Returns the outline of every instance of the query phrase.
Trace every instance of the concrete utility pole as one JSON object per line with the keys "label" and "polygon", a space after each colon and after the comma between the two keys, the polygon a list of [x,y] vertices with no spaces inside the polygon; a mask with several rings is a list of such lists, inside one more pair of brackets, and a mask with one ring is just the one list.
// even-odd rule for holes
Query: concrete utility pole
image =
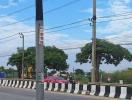
{"label": "concrete utility pole", "polygon": [[43,79],[44,81],[44,50],[43,46],[44,48],[43,41],[43,5],[42,0],[36,0],[36,100],[44,100],[44,86],[42,82]]}
{"label": "concrete utility pole", "polygon": [[92,23],[93,21],[92,28],[92,80],[91,78],[92,82],[96,82],[97,81],[96,78],[96,0],[93,0],[93,14]]}
{"label": "concrete utility pole", "polygon": [[23,33],[19,33],[20,37],[21,39],[22,37],[22,52],[23,50],[22,55],[22,79],[24,79],[24,34]]}

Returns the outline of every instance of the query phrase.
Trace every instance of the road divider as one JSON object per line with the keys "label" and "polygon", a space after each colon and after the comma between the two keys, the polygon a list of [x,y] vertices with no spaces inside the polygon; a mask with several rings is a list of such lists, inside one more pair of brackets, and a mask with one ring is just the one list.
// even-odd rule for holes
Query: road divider
{"label": "road divider", "polygon": [[[114,98],[131,99],[132,97],[132,87],[130,86],[125,85],[121,86],[117,85],[112,85],[112,84],[110,85],[106,84],[108,85],[98,84],[74,84],[68,83],[70,84],[58,83],[48,83],[44,82],[44,90],[47,91],[53,91],[57,92],[72,93],[77,94],[88,95],[101,96]],[[5,79],[0,79],[0,86],[11,87],[20,88],[35,89],[36,87],[36,81],[32,80],[19,80],[15,79],[17,80]]]}

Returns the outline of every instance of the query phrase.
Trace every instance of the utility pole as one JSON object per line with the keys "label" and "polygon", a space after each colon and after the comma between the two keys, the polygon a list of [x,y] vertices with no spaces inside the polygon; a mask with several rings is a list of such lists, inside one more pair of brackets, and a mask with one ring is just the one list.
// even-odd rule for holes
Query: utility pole
{"label": "utility pole", "polygon": [[36,100],[44,100],[44,84],[42,82],[44,79],[44,47],[43,40],[44,42],[43,33],[43,5],[42,0],[36,0]]}
{"label": "utility pole", "polygon": [[23,33],[19,33],[20,37],[21,39],[22,37],[22,79],[24,79],[24,34]]}
{"label": "utility pole", "polygon": [[93,14],[92,23],[93,21],[92,28],[92,82],[96,82],[97,81],[96,78],[96,0],[93,0]]}

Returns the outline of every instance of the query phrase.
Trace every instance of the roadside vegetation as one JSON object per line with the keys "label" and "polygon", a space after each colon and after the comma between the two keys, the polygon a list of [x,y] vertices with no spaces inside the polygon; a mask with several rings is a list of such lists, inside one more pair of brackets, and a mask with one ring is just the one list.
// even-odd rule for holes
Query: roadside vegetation
{"label": "roadside vegetation", "polygon": [[[132,61],[132,54],[125,48],[119,45],[114,44],[102,39],[97,39],[96,50],[96,81],[99,82],[114,82],[118,83],[120,79],[124,81],[124,83],[132,83],[131,76],[132,78],[132,69],[130,68],[125,70],[113,72],[114,73],[108,73],[101,71],[100,70],[100,65],[104,63],[107,64],[112,64],[116,66],[118,65],[125,59],[130,62]],[[75,71],[70,73],[68,72],[67,71],[69,67],[68,62],[67,64],[68,55],[61,49],[57,48],[53,46],[45,46],[44,49],[44,54],[45,52],[44,59],[44,71],[45,75],[51,75],[57,72],[65,72],[66,75],[62,77],[65,77],[65,79],[68,79],[69,77],[76,81],[80,83],[87,83],[91,81],[91,73],[86,71],[85,72],[81,69],[75,69]],[[35,47],[29,47],[24,50],[24,74],[25,78],[35,79]],[[4,71],[7,75],[8,77],[14,74],[9,75],[11,74],[10,73],[14,72],[18,74],[18,78],[21,78],[22,68],[22,49],[18,48],[16,53],[12,54],[11,57],[9,57],[7,64],[8,65],[12,66],[16,66],[16,70],[15,70],[11,68],[7,69],[3,69],[3,67],[1,67],[0,71]],[[87,63],[91,63],[92,61],[92,42],[88,43],[82,48],[81,47],[81,52],[76,54],[76,60],[75,62],[80,64]],[[50,69],[51,73],[48,72]]]}
{"label": "roadside vegetation", "polygon": [[128,69],[114,72],[112,73],[104,73],[104,81],[108,76],[110,78],[110,82],[113,83],[119,83],[120,80],[123,80],[123,83],[126,84],[132,84],[132,68],[128,68]]}

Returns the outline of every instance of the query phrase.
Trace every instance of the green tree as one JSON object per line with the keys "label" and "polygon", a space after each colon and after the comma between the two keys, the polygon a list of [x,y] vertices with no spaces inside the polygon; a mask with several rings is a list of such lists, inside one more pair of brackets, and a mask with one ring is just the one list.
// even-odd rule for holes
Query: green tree
{"label": "green tree", "polygon": [[[68,66],[66,61],[68,57],[64,52],[63,50],[62,52],[62,50],[55,47],[47,46],[44,48],[44,64],[46,65],[43,65],[49,69],[53,69],[58,71],[61,70],[65,70],[69,67]],[[35,47],[29,47],[25,52],[25,64],[28,65],[33,65],[31,66],[35,67]]]}
{"label": "green tree", "polygon": [[0,72],[4,72],[5,70],[4,66],[0,66]]}
{"label": "green tree", "polygon": [[80,75],[85,75],[85,72],[81,69],[76,69],[75,72],[75,74]]}
{"label": "green tree", "polygon": [[[62,50],[55,47],[46,46],[44,49],[44,64],[46,65],[43,65],[50,69],[54,69],[59,71],[60,70],[65,70],[69,67],[68,66],[66,61],[68,57]],[[28,67],[28,66],[32,65],[34,72],[35,70],[35,47],[29,47],[29,49],[28,47],[26,51],[25,49],[24,55],[25,53],[24,58],[24,67]],[[22,66],[21,68],[22,55],[20,50],[18,50],[16,54],[14,54],[9,58],[8,63],[9,64],[13,66],[17,66],[19,79],[21,76],[21,72]]]}
{"label": "green tree", "polygon": [[18,47],[17,49],[17,53],[13,54],[12,55],[8,60],[8,61],[7,65],[16,66],[17,68],[18,73],[18,77],[21,78],[22,68],[21,64],[22,66],[22,52]]}
{"label": "green tree", "polygon": [[[104,63],[107,64],[112,64],[116,66],[124,59],[129,60],[127,61],[132,61],[132,55],[128,50],[124,48],[119,45],[114,44],[102,39],[97,39],[96,42],[97,42],[96,47],[96,67],[95,71],[96,75],[95,74],[96,78],[96,81],[99,81],[99,68],[100,64]],[[80,64],[89,62],[90,63],[91,63],[92,53],[92,43],[89,43],[85,45],[81,50],[81,52],[76,55],[76,62],[79,62]]]}
{"label": "green tree", "polygon": [[49,46],[45,47],[45,52],[44,50],[45,54],[44,58],[45,66],[47,66],[47,68],[52,69],[54,69],[58,71],[62,70],[66,70],[68,67],[68,65],[66,61],[68,57],[66,53],[65,55],[65,52],[62,50],[55,47],[52,47]]}

